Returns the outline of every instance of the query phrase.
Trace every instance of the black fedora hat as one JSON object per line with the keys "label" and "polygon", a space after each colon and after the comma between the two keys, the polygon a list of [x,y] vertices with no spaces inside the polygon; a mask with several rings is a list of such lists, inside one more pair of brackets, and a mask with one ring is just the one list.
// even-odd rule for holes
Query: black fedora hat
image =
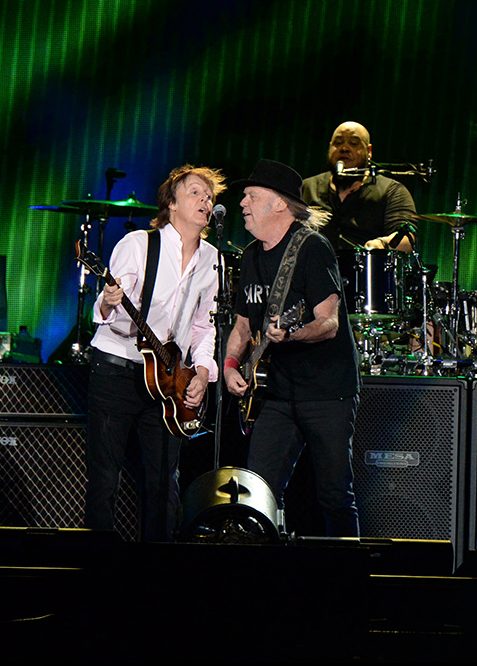
{"label": "black fedora hat", "polygon": [[271,189],[305,205],[307,205],[301,198],[302,179],[299,173],[290,167],[280,162],[267,159],[261,159],[257,163],[249,178],[235,181],[231,185],[256,186]]}

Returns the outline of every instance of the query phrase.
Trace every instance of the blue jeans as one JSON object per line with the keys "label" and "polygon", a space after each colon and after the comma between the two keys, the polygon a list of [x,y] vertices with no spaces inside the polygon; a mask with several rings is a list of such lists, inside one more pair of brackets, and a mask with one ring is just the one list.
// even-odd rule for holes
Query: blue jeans
{"label": "blue jeans", "polygon": [[314,473],[318,501],[324,517],[326,536],[334,537],[359,536],[359,521],[353,486],[352,455],[352,441],[359,399],[359,395],[354,397],[334,400],[291,402],[269,399],[265,401],[253,428],[248,456],[247,467],[268,482],[275,496],[279,508],[284,509],[284,494],[305,444],[309,447]]}
{"label": "blue jeans", "polygon": [[164,425],[161,402],[150,399],[146,389],[142,366],[126,368],[102,360],[100,354],[94,353],[90,370],[87,439],[87,476],[85,514],[85,526],[90,529],[113,530],[115,501],[125,460],[127,446],[133,429],[136,434],[135,442],[139,449],[141,475],[137,490],[140,497],[140,539],[144,541],[172,541],[179,517],[180,501],[178,474],[180,447],[180,439],[172,436]]}

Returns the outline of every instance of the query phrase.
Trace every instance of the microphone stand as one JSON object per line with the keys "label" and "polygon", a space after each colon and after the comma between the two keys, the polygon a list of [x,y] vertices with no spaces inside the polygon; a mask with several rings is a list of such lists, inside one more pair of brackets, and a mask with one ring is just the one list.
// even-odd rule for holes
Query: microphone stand
{"label": "microphone stand", "polygon": [[[116,182],[117,178],[121,178],[125,176],[125,173],[114,168],[110,167],[105,170],[106,184],[106,201],[110,201],[113,187]],[[98,218],[99,225],[98,244],[98,256],[102,259],[103,255],[104,239],[105,228],[108,222],[108,213],[101,215]],[[96,282],[95,297],[97,298],[101,290],[102,282],[102,278],[98,275]]]}
{"label": "microphone stand", "polygon": [[216,395],[216,410],[214,448],[214,471],[220,467],[220,448],[222,421],[223,395],[223,374],[224,342],[226,342],[223,332],[226,322],[230,321],[230,317],[232,312],[231,295],[229,285],[226,281],[224,275],[224,260],[222,248],[223,230],[223,223],[216,219],[217,255],[217,264],[213,266],[218,273],[218,293],[216,298],[217,306],[216,313],[211,314],[216,320],[217,339],[216,340],[218,373]]}
{"label": "microphone stand", "polygon": [[420,176],[427,184],[436,171],[433,167],[433,160],[429,159],[427,167],[422,162],[418,165],[408,164],[382,164],[371,162],[364,168],[351,167],[342,169],[338,175],[337,173],[338,178],[357,177],[371,176],[372,182],[375,183],[377,174],[392,176]]}

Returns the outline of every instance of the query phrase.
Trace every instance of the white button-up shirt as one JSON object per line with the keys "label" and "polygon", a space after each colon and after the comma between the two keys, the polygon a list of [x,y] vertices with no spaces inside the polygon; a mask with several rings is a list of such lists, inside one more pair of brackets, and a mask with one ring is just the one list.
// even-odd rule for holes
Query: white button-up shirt
{"label": "white button-up shirt", "polygon": [[[216,268],[218,261],[217,249],[206,241],[200,240],[198,248],[182,274],[182,241],[180,235],[171,224],[167,225],[160,230],[161,244],[158,270],[147,319],[147,323],[162,344],[173,338],[182,353],[182,362],[186,360],[187,353],[190,348],[193,367],[204,366],[209,370],[209,381],[216,381],[218,376],[217,364],[214,359],[216,330],[214,320],[211,314],[216,312],[217,304],[215,300],[218,286],[218,274]],[[148,233],[142,229],[126,234],[113,249],[110,260],[110,273],[115,278],[121,278],[121,285],[135,309],[140,310],[144,281],[148,242]],[[94,305],[93,320],[98,326],[91,343],[94,348],[141,363],[143,358],[137,347],[137,328],[122,305],[114,309],[105,321],[102,317],[100,310],[103,296],[101,291]]]}

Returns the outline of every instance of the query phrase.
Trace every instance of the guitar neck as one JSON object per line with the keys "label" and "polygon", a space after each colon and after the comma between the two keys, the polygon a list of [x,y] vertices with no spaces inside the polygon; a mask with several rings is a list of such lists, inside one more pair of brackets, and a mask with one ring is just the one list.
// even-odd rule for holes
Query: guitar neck
{"label": "guitar neck", "polygon": [[253,368],[258,363],[269,344],[270,340],[264,336],[258,345],[254,346],[251,353],[248,361]]}
{"label": "guitar neck", "polygon": [[[159,340],[147,323],[141,314],[132,303],[127,295],[124,292],[121,303],[124,308],[152,349],[162,361],[166,367],[170,367],[173,362],[171,356]],[[114,286],[118,284],[109,271],[104,277],[109,286]]]}

